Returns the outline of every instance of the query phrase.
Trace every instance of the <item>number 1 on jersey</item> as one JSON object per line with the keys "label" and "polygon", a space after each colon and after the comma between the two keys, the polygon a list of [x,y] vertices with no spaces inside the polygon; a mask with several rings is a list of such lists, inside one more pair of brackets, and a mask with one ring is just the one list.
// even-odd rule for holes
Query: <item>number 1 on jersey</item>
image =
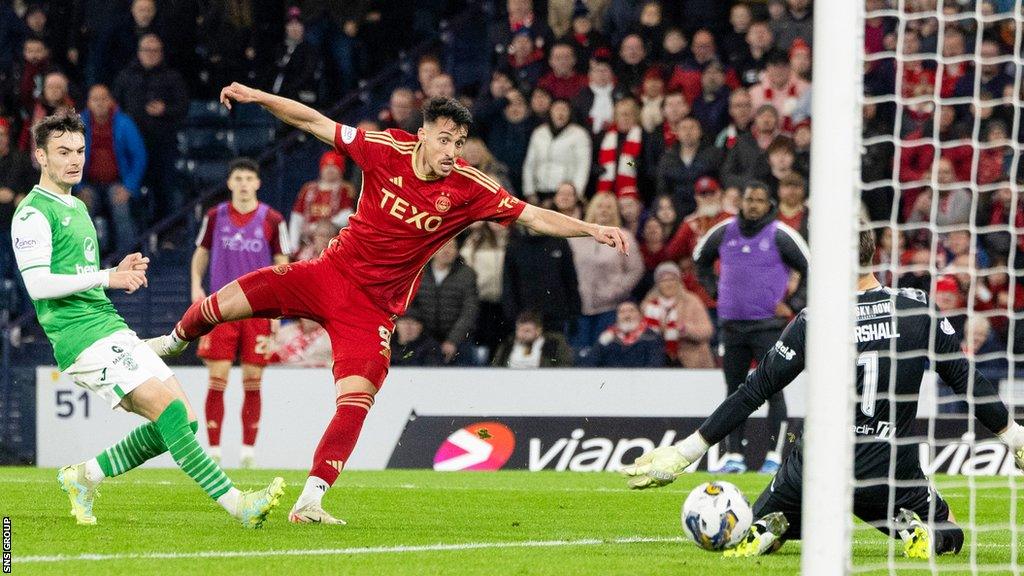
{"label": "number 1 on jersey", "polygon": [[861,383],[861,396],[860,411],[866,416],[873,417],[877,398],[878,378],[879,377],[878,370],[879,359],[877,350],[860,354],[857,359],[857,366],[863,368],[863,375]]}

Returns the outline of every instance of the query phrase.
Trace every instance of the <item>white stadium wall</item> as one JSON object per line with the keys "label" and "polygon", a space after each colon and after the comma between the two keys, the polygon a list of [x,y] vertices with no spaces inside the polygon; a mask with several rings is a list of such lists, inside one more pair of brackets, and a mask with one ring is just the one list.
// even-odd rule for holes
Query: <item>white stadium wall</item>
{"label": "white stadium wall", "polygon": [[[690,433],[724,399],[725,389],[720,370],[617,370],[575,369],[520,371],[504,369],[393,369],[377,399],[347,469],[382,469],[386,467],[432,467],[441,470],[514,468],[572,470],[613,470],[651,446],[671,443]],[[329,370],[271,367],[264,375],[262,420],[257,445],[257,463],[260,468],[307,469],[319,437],[333,413],[335,395]],[[50,468],[84,459],[120,439],[141,421],[137,416],[113,411],[51,367],[37,369],[37,465]],[[237,466],[241,434],[240,419],[241,392],[240,373],[236,368],[230,375],[222,440],[225,467]],[[999,473],[1005,460],[992,452],[971,457],[954,448],[937,448],[935,464],[942,471],[950,466]],[[175,370],[201,420],[208,377],[204,368],[188,367]],[[784,391],[795,433],[804,414],[804,380],[802,376]],[[928,378],[919,415],[925,417],[934,410],[933,376]],[[767,440],[756,436],[766,409],[761,407],[747,433],[756,448],[766,446]],[[149,465],[171,467],[174,463],[165,455]],[[719,457],[714,448],[700,465],[702,469]],[[198,435],[205,445],[203,425]]]}

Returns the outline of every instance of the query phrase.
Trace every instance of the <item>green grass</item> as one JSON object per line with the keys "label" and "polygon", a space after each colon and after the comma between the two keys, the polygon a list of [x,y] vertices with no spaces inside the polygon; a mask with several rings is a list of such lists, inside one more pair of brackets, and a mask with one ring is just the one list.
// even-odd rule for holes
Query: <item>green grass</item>
{"label": "green grass", "polygon": [[[627,491],[621,478],[608,474],[500,472],[496,473],[438,473],[426,471],[345,472],[325,499],[325,508],[350,522],[348,526],[290,525],[286,520],[287,511],[299,493],[305,474],[291,471],[281,473],[290,484],[284,499],[262,530],[244,531],[177,470],[142,470],[105,482],[95,508],[99,524],[90,528],[75,526],[66,498],[56,485],[54,469],[0,468],[0,514],[12,517],[14,574],[217,574],[485,574],[673,574],[795,574],[799,572],[800,543],[790,542],[775,555],[754,559],[726,559],[682,540],[678,509],[689,489],[710,477],[702,473],[683,477],[668,488],[639,492]],[[978,493],[977,524],[1005,523],[1003,530],[980,533],[976,552],[979,565],[1006,565],[1010,562],[1007,480],[990,478],[977,481],[988,486]],[[863,524],[857,525],[853,552],[856,566],[876,565],[882,575],[889,541]],[[937,481],[962,521],[968,516],[966,479],[943,477]],[[752,501],[767,482],[768,476],[749,474],[729,477]],[[252,488],[274,475],[266,471],[232,471],[231,475],[242,488]],[[937,559],[945,574],[967,573],[968,550],[959,556]],[[404,547],[473,544],[491,547],[469,549],[397,550]],[[898,574],[928,574],[900,559]],[[256,551],[295,551],[291,555],[246,556]],[[85,561],[79,555],[121,555],[120,557]],[[1024,523],[1024,506],[1017,502],[1017,523]],[[1024,565],[1024,543],[1020,543],[1018,565]],[[551,544],[543,546],[512,545],[531,541]],[[201,556],[210,553],[235,553],[227,557]]]}

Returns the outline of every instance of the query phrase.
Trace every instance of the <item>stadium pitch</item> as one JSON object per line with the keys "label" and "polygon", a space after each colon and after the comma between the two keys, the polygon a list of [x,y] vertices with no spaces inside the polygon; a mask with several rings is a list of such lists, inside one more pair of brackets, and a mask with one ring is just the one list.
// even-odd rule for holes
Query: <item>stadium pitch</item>
{"label": "stadium pitch", "polygon": [[[323,501],[326,509],[349,522],[347,526],[291,525],[286,514],[302,486],[304,472],[282,472],[290,487],[262,530],[243,530],[178,470],[140,470],[104,482],[94,510],[100,523],[91,527],[76,525],[52,469],[2,468],[0,472],[0,514],[10,518],[12,574],[269,574],[638,574],[798,574],[801,545],[792,541],[774,556],[751,559],[729,559],[700,549],[684,539],[679,520],[680,505],[691,488],[713,477],[707,474],[686,475],[667,488],[642,492],[627,491],[621,478],[611,474],[543,472],[441,473],[426,471],[345,472]],[[977,533],[976,562],[979,567],[1010,564],[1010,492],[1005,478],[977,478],[975,525],[1003,526]],[[857,522],[853,548],[854,566],[885,566],[889,539]],[[967,478],[938,477],[937,484],[963,525],[969,521]],[[770,478],[763,474],[719,476],[737,484],[752,501]],[[968,529],[965,548],[959,557],[940,557],[936,561],[942,573],[955,573],[969,562],[973,533]],[[230,474],[242,489],[258,486],[275,472],[234,470]],[[897,559],[897,574],[927,574],[928,564]],[[1018,566],[1024,563],[1024,543],[1017,543]],[[1018,498],[1016,520],[1024,519],[1024,505]]]}

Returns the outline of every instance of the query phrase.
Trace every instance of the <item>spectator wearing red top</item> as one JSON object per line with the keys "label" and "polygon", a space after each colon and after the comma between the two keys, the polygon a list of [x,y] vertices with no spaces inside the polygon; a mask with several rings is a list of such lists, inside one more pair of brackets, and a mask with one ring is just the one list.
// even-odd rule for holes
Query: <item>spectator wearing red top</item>
{"label": "spectator wearing red top", "polygon": [[751,97],[755,108],[769,103],[779,112],[782,122],[781,129],[785,132],[791,132],[795,125],[793,118],[799,100],[810,87],[808,82],[798,77],[793,73],[788,56],[780,51],[773,51],[767,58],[765,73],[760,83],[751,89]]}
{"label": "spectator wearing red top", "polygon": [[576,72],[576,57],[573,49],[568,43],[557,43],[551,49],[548,60],[549,65],[551,70],[540,78],[536,86],[543,88],[549,92],[554,99],[563,99],[570,100],[576,97],[579,93],[588,83],[587,77]]}
{"label": "spectator wearing red top", "polygon": [[[69,93],[69,82],[67,76],[60,71],[54,70],[45,74],[42,81],[42,92],[39,98],[34,102],[25,119],[19,141],[19,146],[22,150],[30,151],[35,148],[31,128],[35,123],[55,113],[58,108],[69,108],[74,109],[75,104]],[[32,155],[33,165],[37,165],[34,155]]]}
{"label": "spectator wearing red top", "polygon": [[95,83],[89,91],[86,110],[82,115],[85,131],[86,152],[82,184],[78,195],[86,204],[97,223],[98,234],[106,232],[104,219],[96,219],[95,214],[102,214],[112,220],[116,246],[119,251],[127,253],[138,234],[136,218],[132,211],[131,200],[141,198],[141,184],[145,171],[147,155],[140,132],[130,117],[118,109],[107,86]]}
{"label": "spectator wearing red top", "polygon": [[718,182],[712,176],[706,176],[698,179],[694,186],[696,205],[696,210],[686,216],[666,246],[666,255],[669,260],[676,261],[689,259],[699,239],[716,224],[732,216],[723,210],[721,189]]}
{"label": "spectator wearing red top", "polygon": [[663,126],[663,110],[665,94],[665,82],[659,66],[653,65],[645,73],[639,97],[641,108],[641,125],[646,133],[651,133]]}
{"label": "spectator wearing red top", "polygon": [[[713,61],[720,61],[713,35],[707,29],[702,29],[695,32],[691,45],[691,57],[683,64],[676,67],[672,74],[668,84],[670,90],[680,89],[684,94],[688,102],[692,104],[701,93],[701,77],[705,68]],[[732,89],[738,88],[740,84],[735,72],[731,69],[725,69],[725,84]]]}
{"label": "spectator wearing red top", "polygon": [[672,236],[665,248],[664,255],[666,260],[682,263],[683,275],[682,280],[687,289],[698,296],[710,311],[716,307],[716,301],[710,297],[700,282],[693,265],[692,255],[698,241],[711,227],[735,215],[724,210],[722,200],[722,192],[717,181],[711,177],[702,177],[695,185],[695,197],[697,204],[697,209],[686,217]]}
{"label": "spectator wearing red top", "polygon": [[806,194],[806,181],[799,173],[791,172],[780,179],[778,192],[779,200],[779,206],[777,220],[786,224],[801,234],[805,240],[809,238],[808,231],[808,210],[805,202]]}
{"label": "spectator wearing red top", "polygon": [[972,63],[957,60],[966,53],[965,39],[963,31],[958,26],[949,26],[945,29],[943,37],[942,56],[943,60],[940,95],[944,98],[952,97],[960,80],[972,72],[973,67]]}
{"label": "spectator wearing red top", "polygon": [[353,214],[355,206],[355,191],[352,185],[343,178],[345,167],[345,158],[334,151],[327,151],[320,157],[319,179],[305,183],[297,194],[291,213],[289,223],[291,246],[307,244],[316,224],[322,221],[328,221],[340,228],[347,226],[349,217]]}
{"label": "spectator wearing red top", "polygon": [[47,74],[57,69],[51,62],[49,48],[40,38],[30,37],[25,40],[22,50],[22,59],[16,71],[17,75],[17,88],[18,102],[23,119],[27,118],[32,112],[37,101],[42,98],[43,79]]}

